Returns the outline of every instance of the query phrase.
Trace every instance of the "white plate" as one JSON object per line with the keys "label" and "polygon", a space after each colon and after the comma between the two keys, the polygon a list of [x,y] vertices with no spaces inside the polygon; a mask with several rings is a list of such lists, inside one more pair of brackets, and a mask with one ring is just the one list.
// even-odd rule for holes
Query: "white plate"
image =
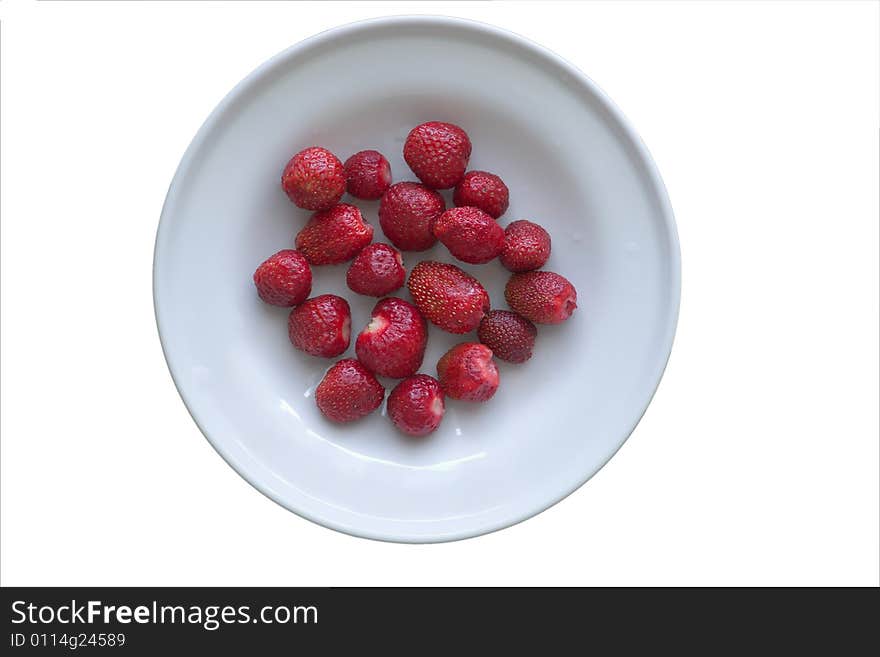
{"label": "white plate", "polygon": [[[578,488],[611,457],[631,433],[652,397],[672,347],[680,294],[679,247],[672,213],[661,179],[644,146],[619,111],[589,79],[565,61],[523,38],[487,25],[442,17],[396,17],[357,23],[323,33],[282,52],[249,75],[215,108],[190,145],[170,186],[157,235],[154,268],[154,300],[160,336],[172,376],[194,420],[224,459],[252,485],[291,511],[333,529],[369,538],[408,542],[444,541],[474,536],[511,525],[545,509]],[[450,121],[467,129],[474,146],[469,168],[497,172],[511,188],[511,205],[501,224],[524,217],[543,224],[553,236],[553,252],[546,268],[567,276],[579,290],[579,309],[566,324],[540,327],[534,358],[522,366],[500,363],[501,387],[486,405],[449,401],[441,429],[422,442],[404,439],[381,412],[345,427],[331,424],[317,412],[311,392],[331,362],[298,353],[287,340],[287,311],[260,303],[250,278],[256,266],[273,252],[290,246],[309,213],[293,207],[279,187],[280,172],[292,153],[313,144],[325,146],[344,159],[360,149],[377,148],[390,159],[395,181],[415,179],[401,158],[403,140],[411,127],[428,120]],[[348,291],[342,266],[315,268],[313,294],[337,293],[351,301],[354,333],[367,323],[374,300]],[[506,271],[497,262],[465,268],[486,284],[494,307],[502,308]],[[434,375],[437,357],[461,339],[432,327],[423,371]],[[408,270],[422,258],[454,261],[441,245],[427,253],[404,253]],[[380,241],[377,204],[358,202]]]}

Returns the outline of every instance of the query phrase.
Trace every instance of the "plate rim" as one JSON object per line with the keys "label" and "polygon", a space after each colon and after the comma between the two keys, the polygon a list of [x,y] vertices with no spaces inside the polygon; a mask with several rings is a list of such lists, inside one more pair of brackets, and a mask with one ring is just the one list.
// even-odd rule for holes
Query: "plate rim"
{"label": "plate rim", "polygon": [[[356,21],[329,28],[293,44],[261,63],[243,78],[221,99],[201,125],[184,152],[168,187],[156,232],[152,265],[152,291],[155,321],[164,359],[178,394],[193,421],[209,444],[240,477],[265,496],[287,510],[320,526],[352,536],[385,542],[416,544],[452,542],[492,533],[523,522],[556,505],[580,488],[605,466],[629,439],[650,405],[662,380],[673,348],[680,311],[681,283],[681,259],[679,238],[671,202],[659,171],[646,145],[624,114],[605,92],[579,68],[547,48],[521,35],[485,22],[443,15],[391,15]],[[168,321],[162,309],[159,279],[164,238],[168,233],[169,217],[174,214],[181,180],[190,168],[190,163],[227,110],[276,67],[325,42],[372,29],[414,25],[448,28],[479,33],[521,49],[547,64],[561,68],[587,89],[610,117],[632,147],[647,177],[661,216],[670,259],[670,309],[661,343],[664,347],[659,366],[650,378],[651,388],[643,405],[610,455],[587,473],[574,485],[507,518],[460,529],[456,531],[427,533],[415,535],[396,533],[386,528],[371,528],[338,522],[310,509],[296,508],[263,483],[250,478],[241,464],[236,463],[220,441],[211,436],[199,418],[193,402],[182,389],[168,350],[166,339]]]}

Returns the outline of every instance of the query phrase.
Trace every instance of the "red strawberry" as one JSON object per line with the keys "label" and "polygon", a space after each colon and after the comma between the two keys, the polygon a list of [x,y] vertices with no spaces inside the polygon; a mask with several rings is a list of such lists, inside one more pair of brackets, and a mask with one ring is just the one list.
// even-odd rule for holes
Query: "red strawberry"
{"label": "red strawberry", "polygon": [[427,319],[444,330],[458,335],[474,330],[490,307],[489,295],[478,280],[454,265],[432,261],[422,261],[413,268],[408,281],[408,289],[416,304]]}
{"label": "red strawberry", "polygon": [[338,356],[348,348],[350,341],[351,320],[350,307],[345,299],[331,294],[326,294],[309,299],[291,311],[288,322],[289,337],[293,345],[298,349],[315,356],[330,357]]}
{"label": "red strawberry", "polygon": [[424,374],[418,374],[403,380],[393,389],[388,398],[387,408],[389,417],[402,432],[412,436],[423,436],[432,432],[440,425],[445,409],[444,394],[438,381],[432,377]]}
{"label": "red strawberry", "polygon": [[398,298],[393,297],[380,300],[373,309],[370,322],[359,335],[356,341],[356,354],[361,363],[368,369],[378,375],[393,378],[403,378],[414,374],[419,368],[422,362],[427,342],[427,327],[424,319],[418,309],[408,302]]}
{"label": "red strawberry", "polygon": [[391,169],[388,161],[380,152],[373,150],[365,150],[357,153],[349,158],[344,165],[347,181],[347,192],[357,198],[367,200],[379,199],[391,184]]}
{"label": "red strawberry", "polygon": [[461,181],[465,173],[471,152],[471,143],[465,131],[454,124],[439,122],[429,122],[417,126],[407,136],[404,147],[404,159],[419,179],[427,186],[437,189],[445,189],[452,188]]}
{"label": "red strawberry", "polygon": [[300,151],[287,164],[282,174],[281,180],[282,188],[297,206],[309,210],[324,210],[338,203],[346,188],[346,179],[344,166],[340,160],[328,150],[315,146]]}
{"label": "red strawberry", "polygon": [[265,302],[275,306],[290,307],[303,302],[308,296],[311,290],[312,282],[312,274],[306,258],[299,252],[291,249],[287,249],[278,252],[266,260],[258,267],[253,276],[253,280],[258,292],[259,297]]}
{"label": "red strawberry", "polygon": [[505,299],[511,308],[533,322],[547,324],[558,324],[569,318],[577,306],[577,294],[573,285],[561,275],[547,271],[531,271],[533,272],[516,273],[511,276],[505,288]]}
{"label": "red strawberry", "polygon": [[499,218],[507,210],[509,203],[509,190],[500,177],[494,174],[483,171],[469,171],[455,187],[453,199],[456,206],[470,206],[479,208],[495,219]]}
{"label": "red strawberry", "polygon": [[509,270],[515,272],[520,272],[538,269],[546,263],[549,257],[551,249],[551,239],[546,230],[537,224],[526,220],[518,220],[509,224],[505,230],[504,244],[500,256],[501,263]]}
{"label": "red strawberry", "polygon": [[374,243],[365,247],[353,260],[347,272],[346,279],[348,287],[356,293],[370,296],[381,297],[389,294],[401,288],[405,282],[406,272],[400,252],[385,243]]}
{"label": "red strawberry", "polygon": [[493,351],[481,343],[462,343],[455,346],[440,358],[437,365],[439,380],[445,394],[454,399],[479,402],[486,401],[494,395],[499,385],[499,372],[492,358]]}
{"label": "red strawberry", "polygon": [[328,370],[316,389],[315,398],[319,410],[330,420],[342,423],[354,421],[368,415],[380,406],[384,397],[385,390],[372,373],[367,370],[355,359],[344,359],[339,361]]}
{"label": "red strawberry", "polygon": [[478,264],[489,262],[500,254],[504,243],[504,231],[492,217],[476,207],[456,207],[446,211],[436,220],[433,230],[434,234],[449,250],[454,257],[467,263]]}
{"label": "red strawberry", "polygon": [[439,193],[420,184],[411,182],[401,182],[391,186],[382,197],[378,212],[382,230],[392,243],[400,249],[407,251],[423,251],[433,246],[436,241],[432,231],[433,222],[445,211],[445,201]]}
{"label": "red strawberry", "polygon": [[480,341],[491,349],[496,358],[514,363],[523,363],[531,358],[537,332],[535,325],[529,320],[514,312],[501,310],[493,310],[483,318],[478,329],[478,336]]}
{"label": "red strawberry", "polygon": [[295,240],[296,246],[312,265],[338,264],[350,260],[373,239],[373,227],[365,222],[358,207],[347,204],[338,204],[329,209],[315,213],[297,235]]}

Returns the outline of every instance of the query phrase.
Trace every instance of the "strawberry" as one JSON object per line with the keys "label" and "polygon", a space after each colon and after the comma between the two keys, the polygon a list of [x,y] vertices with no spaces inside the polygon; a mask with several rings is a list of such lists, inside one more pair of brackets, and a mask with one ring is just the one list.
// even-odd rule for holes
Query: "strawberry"
{"label": "strawberry", "polygon": [[514,312],[501,310],[492,310],[482,320],[478,329],[478,335],[480,342],[490,348],[496,358],[514,363],[523,363],[531,358],[537,332],[535,325],[529,320]]}
{"label": "strawberry", "polygon": [[414,374],[419,368],[422,362],[427,342],[427,327],[424,319],[417,308],[403,299],[393,297],[380,300],[373,309],[370,322],[357,337],[355,349],[358,359],[368,369],[378,375],[393,378],[403,378]]}
{"label": "strawberry", "polygon": [[334,154],[323,148],[315,146],[305,149],[294,155],[283,170],[281,181],[282,187],[289,197],[298,207],[313,211],[327,209],[338,203],[346,188],[346,176],[343,164]]}
{"label": "strawberry", "polygon": [[315,390],[315,400],[320,411],[330,420],[342,423],[351,422],[370,414],[381,405],[385,391],[374,375],[367,370],[355,359],[343,359],[334,364],[327,372]]}
{"label": "strawberry", "polygon": [[546,263],[549,257],[551,249],[551,239],[546,230],[537,224],[526,220],[518,220],[509,224],[505,230],[504,243],[500,256],[500,260],[504,267],[513,272],[522,272],[538,269]]}
{"label": "strawberry", "polygon": [[442,329],[455,334],[462,334],[474,330],[490,307],[489,295],[478,280],[454,265],[432,261],[422,261],[412,269],[408,282],[408,289],[418,308],[427,319]]}
{"label": "strawberry", "polygon": [[507,210],[509,203],[509,190],[500,177],[494,174],[483,171],[469,171],[456,186],[454,192],[453,199],[455,206],[470,206],[479,208],[496,220]]}
{"label": "strawberry", "polygon": [[492,358],[493,351],[481,343],[462,343],[455,346],[443,355],[438,362],[437,369],[440,384],[445,394],[454,399],[479,402],[488,401],[495,393],[499,384],[499,372]]}
{"label": "strawberry", "polygon": [[285,249],[275,254],[266,260],[258,267],[253,276],[253,280],[260,298],[265,302],[275,306],[290,307],[302,303],[308,296],[311,290],[312,282],[312,274],[306,258],[300,252],[290,249]]}
{"label": "strawberry", "polygon": [[389,395],[387,404],[388,416],[400,431],[412,436],[423,436],[432,432],[440,425],[445,409],[444,394],[438,381],[432,377],[424,374],[417,374],[399,382]]}
{"label": "strawberry", "polygon": [[530,271],[532,272],[516,273],[511,276],[505,288],[505,299],[511,308],[526,318],[536,323],[551,324],[561,323],[570,317],[577,306],[577,294],[573,285],[561,275],[547,271]]}
{"label": "strawberry", "polygon": [[461,181],[465,173],[471,152],[471,143],[465,131],[454,124],[439,122],[429,122],[420,125],[413,129],[406,138],[403,152],[405,161],[420,180],[429,187],[436,189],[445,189],[452,188]]}
{"label": "strawberry", "polygon": [[338,264],[350,260],[363,248],[372,241],[373,229],[371,225],[365,222],[359,209],[352,205],[343,203],[326,210],[315,213],[297,235],[295,241],[296,246],[312,265]]}
{"label": "strawberry", "polygon": [[364,150],[353,155],[345,162],[344,167],[347,179],[347,192],[358,199],[373,200],[379,199],[391,184],[391,169],[388,161],[380,152],[373,150]]}
{"label": "strawberry", "polygon": [[407,251],[423,251],[433,246],[436,241],[432,231],[433,223],[445,210],[445,201],[440,194],[421,184],[410,182],[401,182],[391,186],[382,197],[378,212],[381,227],[386,236],[397,248]]}
{"label": "strawberry", "polygon": [[297,349],[315,356],[328,357],[338,356],[348,348],[350,341],[351,317],[349,305],[345,299],[331,294],[326,294],[309,299],[291,311],[288,321],[289,339]]}
{"label": "strawberry", "polygon": [[457,207],[445,211],[436,221],[433,228],[434,235],[447,247],[452,255],[459,260],[473,264],[482,264],[490,261],[500,254],[504,243],[504,231],[490,215],[475,207]]}
{"label": "strawberry", "polygon": [[381,297],[389,294],[401,288],[405,282],[406,272],[400,252],[385,243],[373,243],[365,247],[353,260],[347,272],[346,281],[349,288],[356,293],[370,296]]}

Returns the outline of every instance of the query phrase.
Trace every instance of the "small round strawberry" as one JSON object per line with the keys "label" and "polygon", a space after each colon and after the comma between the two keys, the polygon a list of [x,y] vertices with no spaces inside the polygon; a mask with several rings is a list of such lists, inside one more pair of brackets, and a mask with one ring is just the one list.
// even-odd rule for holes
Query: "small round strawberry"
{"label": "small round strawberry", "polygon": [[346,175],[342,162],[329,150],[315,146],[300,151],[287,164],[282,174],[281,181],[282,187],[288,196],[298,207],[313,211],[327,209],[339,202],[346,188]]}
{"label": "small round strawberry", "polygon": [[390,241],[398,248],[405,251],[423,251],[434,245],[436,241],[432,228],[435,221],[445,210],[445,201],[439,193],[419,183],[401,182],[393,185],[383,194],[378,211],[381,228]]}
{"label": "small round strawberry", "polygon": [[546,263],[550,255],[551,247],[551,239],[546,230],[539,225],[526,220],[518,220],[509,224],[505,230],[504,243],[500,256],[500,260],[504,267],[513,272],[522,272],[538,269]]}
{"label": "small round strawberry", "polygon": [[402,299],[391,297],[379,301],[373,309],[370,322],[357,337],[355,349],[358,359],[368,369],[378,375],[393,378],[403,378],[414,374],[419,368],[422,362],[427,342],[427,325],[417,307]]}
{"label": "small round strawberry", "polygon": [[343,359],[334,364],[327,372],[317,387],[315,393],[316,404],[324,416],[333,421],[343,423],[354,421],[370,414],[381,405],[385,391],[374,375],[367,370],[356,359]]}
{"label": "small round strawberry", "polygon": [[253,276],[253,280],[258,292],[259,297],[265,302],[272,305],[284,307],[290,307],[302,303],[308,296],[311,290],[312,282],[312,274],[307,260],[300,252],[290,249],[285,249],[275,254],[266,260],[258,267]]}
{"label": "small round strawberry", "polygon": [[350,345],[351,318],[350,307],[345,299],[331,294],[326,294],[309,299],[291,311],[288,321],[288,329],[290,341],[298,349],[315,356],[334,357],[343,353]]}
{"label": "small round strawberry", "polygon": [[468,136],[463,129],[453,124],[440,122],[429,122],[420,125],[413,129],[406,138],[403,152],[405,161],[420,180],[429,187],[436,189],[445,189],[452,188],[461,181],[466,171],[472,147]]}
{"label": "small round strawberry", "polygon": [[511,308],[532,322],[544,324],[558,324],[569,318],[577,306],[577,294],[573,285],[561,275],[547,271],[531,271],[522,273],[516,273],[511,276],[505,288],[505,299]]}
{"label": "small round strawberry", "polygon": [[380,198],[390,185],[392,180],[390,164],[382,154],[374,150],[364,150],[353,155],[345,162],[344,166],[347,179],[347,192],[357,198],[365,200],[375,200]]}
{"label": "small round strawberry", "polygon": [[389,417],[399,430],[411,436],[424,436],[432,432],[439,426],[445,410],[444,393],[438,381],[432,377],[424,374],[418,374],[402,380],[388,396],[387,408]]}
{"label": "small round strawberry", "polygon": [[385,243],[373,243],[365,247],[353,260],[347,272],[346,281],[349,288],[359,294],[377,297],[383,297],[401,288],[405,282],[406,272],[400,252]]}
{"label": "small round strawberry", "polygon": [[462,343],[455,346],[440,358],[437,365],[438,378],[444,393],[451,398],[466,401],[483,402],[491,398],[495,393],[499,384],[499,372],[492,358],[493,351],[481,343]]}
{"label": "small round strawberry", "polygon": [[315,213],[297,235],[295,241],[297,249],[302,252],[311,265],[339,264],[350,260],[363,248],[372,241],[373,229],[371,225],[365,222],[359,209],[353,205],[341,203],[326,210]]}
{"label": "small round strawberry", "polygon": [[514,363],[523,363],[531,358],[537,333],[535,325],[529,320],[514,312],[502,310],[492,310],[483,318],[478,329],[478,335],[480,342],[490,348],[496,358]]}
{"label": "small round strawberry", "polygon": [[507,210],[509,203],[509,190],[501,178],[494,174],[483,171],[469,171],[455,187],[453,201],[456,206],[470,206],[479,208],[496,220]]}
{"label": "small round strawberry", "polygon": [[504,242],[504,231],[492,217],[476,207],[455,207],[444,212],[436,221],[433,228],[434,235],[445,245],[453,256],[459,260],[472,264],[482,264],[490,261],[500,255]]}
{"label": "small round strawberry", "polygon": [[422,261],[412,269],[408,282],[408,289],[418,308],[427,319],[442,329],[455,334],[463,334],[476,329],[481,320],[490,307],[489,295],[477,279],[465,272],[455,265],[433,261]]}

